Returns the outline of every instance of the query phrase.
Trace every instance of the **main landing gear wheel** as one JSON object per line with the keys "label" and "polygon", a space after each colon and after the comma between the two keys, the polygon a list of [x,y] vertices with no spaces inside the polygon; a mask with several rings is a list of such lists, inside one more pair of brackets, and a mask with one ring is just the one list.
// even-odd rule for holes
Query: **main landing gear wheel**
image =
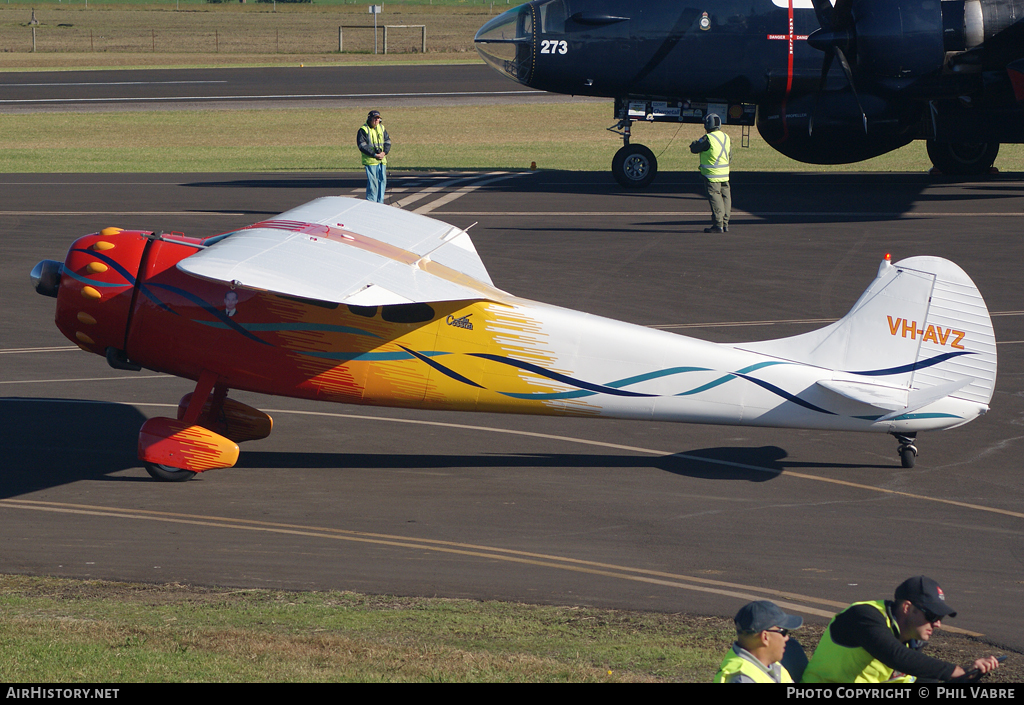
{"label": "main landing gear wheel", "polygon": [[934,166],[945,174],[954,175],[979,175],[988,173],[994,163],[999,151],[999,143],[942,142],[927,140],[926,145],[927,153]]}
{"label": "main landing gear wheel", "polygon": [[901,461],[902,468],[913,468],[915,464],[918,451],[914,443],[917,434],[902,434],[894,433],[892,434],[900,444],[898,450]]}
{"label": "main landing gear wheel", "polygon": [[164,465],[152,463],[145,463],[145,467],[148,473],[156,480],[167,482],[182,482],[190,480],[197,474],[196,472]]}
{"label": "main landing gear wheel", "polygon": [[612,171],[615,179],[623,188],[643,188],[652,183],[657,173],[657,159],[651,150],[643,145],[637,144],[628,144],[619,149],[614,156],[612,164]]}

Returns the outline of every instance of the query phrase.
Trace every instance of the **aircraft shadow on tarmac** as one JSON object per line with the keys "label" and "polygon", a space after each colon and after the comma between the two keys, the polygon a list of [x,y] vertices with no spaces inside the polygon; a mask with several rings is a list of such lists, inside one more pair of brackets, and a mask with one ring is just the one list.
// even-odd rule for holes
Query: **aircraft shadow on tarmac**
{"label": "aircraft shadow on tarmac", "polygon": [[[942,204],[942,211],[956,210],[959,203],[974,204],[1020,198],[1024,193],[1024,173],[1008,172],[966,180],[948,176],[923,173],[789,172],[745,172],[738,170],[731,175],[734,209],[753,215],[756,223],[782,224],[791,223],[874,222],[894,220],[923,203]],[[531,178],[509,179],[484,187],[480,190],[514,193],[521,197],[532,193],[546,197],[556,194],[607,199],[610,195],[643,200],[637,209],[692,210],[706,207],[706,199],[700,177],[696,172],[667,172],[647,189],[629,190],[618,186],[608,172],[530,171]],[[296,204],[326,194],[346,194],[365,185],[365,177],[358,173],[313,177],[302,174],[265,178],[194,181],[183,185],[196,188],[247,188],[309,190],[309,195],[296,198]],[[422,171],[394,171],[389,174],[389,186],[399,187],[405,179],[436,179],[440,186],[446,178],[464,177],[465,173],[432,172],[426,168]],[[933,186],[971,183],[957,196],[945,190],[930,194],[924,192]],[[690,218],[676,222],[660,220],[652,224],[660,227],[693,225]],[[586,198],[576,204],[582,211],[590,210]],[[444,220],[444,211],[439,211],[436,216]],[[994,203],[985,210],[998,210]]]}
{"label": "aircraft shadow on tarmac", "polygon": [[83,402],[70,403],[66,400],[27,399],[1,399],[0,404],[0,418],[4,419],[7,457],[0,470],[0,498],[8,498],[81,480],[100,480],[109,473],[140,465],[135,453],[139,428],[147,419],[133,407],[121,404]]}
{"label": "aircraft shadow on tarmac", "polygon": [[[7,458],[0,472],[0,498],[9,498],[82,480],[103,480],[111,473],[141,466],[135,454],[139,429],[147,419],[132,406],[124,404],[61,400],[9,398],[0,400],[0,414],[5,420]],[[434,454],[382,454],[243,451],[238,468],[269,469],[387,469],[572,468],[657,469],[680,476],[719,481],[766,482],[790,467],[876,467],[854,464],[787,463],[788,452],[776,446],[754,447],[718,447],[684,451],[671,456],[653,457],[605,454],[539,453],[460,455]],[[148,476],[116,478],[116,481],[152,482]]]}

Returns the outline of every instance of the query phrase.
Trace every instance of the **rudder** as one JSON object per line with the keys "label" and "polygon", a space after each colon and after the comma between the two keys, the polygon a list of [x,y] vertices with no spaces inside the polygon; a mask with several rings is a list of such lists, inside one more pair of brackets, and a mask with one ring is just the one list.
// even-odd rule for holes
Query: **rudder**
{"label": "rudder", "polygon": [[875,279],[847,315],[834,324],[806,334],[778,340],[741,344],[734,347],[834,371],[832,379],[846,379],[911,390],[945,387],[953,389],[949,395],[987,405],[993,395],[997,367],[995,338],[987,307],[975,284],[959,266],[939,257],[915,256],[891,265],[887,255]]}

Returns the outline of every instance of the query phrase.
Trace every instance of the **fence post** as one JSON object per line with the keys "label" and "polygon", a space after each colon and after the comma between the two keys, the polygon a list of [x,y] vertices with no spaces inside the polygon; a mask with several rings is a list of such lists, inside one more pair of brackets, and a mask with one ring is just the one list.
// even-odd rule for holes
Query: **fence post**
{"label": "fence post", "polygon": [[384,24],[383,29],[383,54],[388,54],[387,34],[388,36],[388,26]]}
{"label": "fence post", "polygon": [[338,52],[341,53],[343,52],[343,37],[342,26],[339,26],[338,31]]}
{"label": "fence post", "polygon": [[421,29],[421,53],[426,53],[426,30],[424,25]]}
{"label": "fence post", "polygon": [[32,52],[35,53],[36,51],[36,29],[33,25],[32,30]]}

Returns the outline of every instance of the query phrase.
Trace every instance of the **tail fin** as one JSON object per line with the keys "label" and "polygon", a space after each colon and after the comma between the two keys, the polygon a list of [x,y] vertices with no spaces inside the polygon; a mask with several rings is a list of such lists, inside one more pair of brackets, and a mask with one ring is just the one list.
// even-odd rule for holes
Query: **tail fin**
{"label": "tail fin", "polygon": [[912,257],[891,265],[888,255],[879,268],[878,275],[846,316],[823,329],[794,337],[755,343],[739,344],[734,347],[834,371],[832,380],[920,391],[909,394],[922,400],[947,395],[987,405],[993,394],[997,366],[995,337],[988,311],[980,292],[965,272],[951,261],[935,257]]}

